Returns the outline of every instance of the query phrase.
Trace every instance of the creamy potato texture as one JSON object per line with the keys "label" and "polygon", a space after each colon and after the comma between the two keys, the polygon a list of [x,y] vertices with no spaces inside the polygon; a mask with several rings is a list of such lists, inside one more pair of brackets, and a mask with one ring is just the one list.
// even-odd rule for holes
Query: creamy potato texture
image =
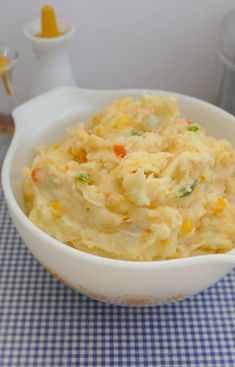
{"label": "creamy potato texture", "polygon": [[98,255],[119,259],[143,261],[178,258],[203,254],[227,252],[235,246],[235,177],[234,173],[235,153],[229,142],[205,135],[204,129],[198,125],[196,121],[189,121],[180,116],[178,103],[176,97],[147,95],[141,96],[138,100],[128,97],[117,100],[92,117],[88,124],[81,123],[69,129],[66,137],[57,143],[38,148],[36,156],[31,167],[24,168],[24,193],[26,208],[30,219],[39,227],[53,237],[75,248]]}

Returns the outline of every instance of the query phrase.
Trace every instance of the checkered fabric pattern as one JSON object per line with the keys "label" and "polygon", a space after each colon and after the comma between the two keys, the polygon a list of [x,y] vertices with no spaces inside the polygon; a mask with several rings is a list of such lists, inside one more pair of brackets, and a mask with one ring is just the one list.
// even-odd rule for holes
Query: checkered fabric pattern
{"label": "checkered fabric pattern", "polygon": [[48,274],[37,262],[28,251],[16,232],[7,211],[3,196],[0,191],[0,341],[0,367],[36,367],[62,366],[66,367],[79,366],[119,366],[190,367],[207,367],[211,366],[235,367],[235,271],[229,274],[215,286],[193,298],[170,305],[147,308],[129,308],[104,304],[90,299],[68,288]]}

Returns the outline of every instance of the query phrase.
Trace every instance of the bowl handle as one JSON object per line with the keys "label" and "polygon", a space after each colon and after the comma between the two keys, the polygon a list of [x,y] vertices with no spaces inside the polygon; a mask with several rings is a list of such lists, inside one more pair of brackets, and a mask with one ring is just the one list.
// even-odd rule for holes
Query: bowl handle
{"label": "bowl handle", "polygon": [[62,87],[53,90],[37,97],[25,103],[14,109],[12,114],[14,119],[15,124],[17,129],[21,130],[29,127],[47,124],[48,122],[57,121],[70,115],[76,114],[90,107],[86,98],[81,89],[69,87]]}
{"label": "bowl handle", "polygon": [[219,262],[222,264],[230,264],[234,266],[235,266],[235,257],[234,250],[232,250],[233,254],[227,254],[229,253],[221,254],[216,254],[215,257],[216,260],[219,259]]}

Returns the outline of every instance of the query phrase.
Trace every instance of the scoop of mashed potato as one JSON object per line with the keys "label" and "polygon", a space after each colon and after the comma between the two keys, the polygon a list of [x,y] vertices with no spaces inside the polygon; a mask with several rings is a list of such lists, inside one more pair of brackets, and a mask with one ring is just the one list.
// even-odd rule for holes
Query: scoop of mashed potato
{"label": "scoop of mashed potato", "polygon": [[235,153],[229,142],[206,136],[203,127],[180,116],[178,101],[174,96],[141,95],[139,100],[128,97],[117,100],[92,117],[88,124],[81,123],[68,130],[68,135],[60,142],[38,148],[36,156],[31,166],[24,169],[24,193],[26,208],[30,219],[39,227],[53,237],[74,248],[98,255],[119,259],[142,261],[147,261],[178,258],[204,254],[227,252],[235,246],[235,177],[234,173]]}

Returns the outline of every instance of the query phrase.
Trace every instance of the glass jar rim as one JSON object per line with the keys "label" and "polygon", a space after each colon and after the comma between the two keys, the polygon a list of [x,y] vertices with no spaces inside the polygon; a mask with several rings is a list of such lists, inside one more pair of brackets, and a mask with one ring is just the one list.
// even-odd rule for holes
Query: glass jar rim
{"label": "glass jar rim", "polygon": [[10,44],[2,42],[0,42],[0,55],[7,57],[10,60],[9,65],[7,68],[8,70],[13,68],[18,58],[18,53],[15,49],[15,48],[10,45]]}

